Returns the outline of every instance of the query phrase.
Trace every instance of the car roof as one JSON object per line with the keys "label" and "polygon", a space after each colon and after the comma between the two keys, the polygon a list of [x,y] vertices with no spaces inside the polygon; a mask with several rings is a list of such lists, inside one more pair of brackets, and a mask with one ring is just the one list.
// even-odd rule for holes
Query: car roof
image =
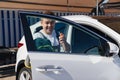
{"label": "car roof", "polygon": [[83,15],[69,15],[67,16],[60,16],[62,17],[72,21],[76,21],[75,22],[79,20],[80,21],[94,21],[95,22],[99,20],[93,18],[89,16]]}

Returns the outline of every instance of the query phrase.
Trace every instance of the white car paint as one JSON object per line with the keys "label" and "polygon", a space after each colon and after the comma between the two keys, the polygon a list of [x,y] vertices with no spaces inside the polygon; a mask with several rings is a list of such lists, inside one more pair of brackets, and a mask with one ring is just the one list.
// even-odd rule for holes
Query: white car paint
{"label": "white car paint", "polygon": [[[30,52],[30,55],[29,55],[31,59],[32,65],[35,65],[31,67],[33,68],[31,69],[36,69],[31,72],[36,75],[34,76],[32,76],[34,80],[38,80],[40,76],[41,80],[90,80],[88,79],[96,80],[96,76],[97,78],[97,80],[119,80],[120,78],[119,73],[120,75],[120,63],[117,62],[120,61],[120,59],[118,59],[118,56],[108,58],[108,57],[92,56],[77,55],[57,54],[47,54],[43,53],[37,54],[31,54],[34,52]],[[97,21],[97,20],[87,16],[80,15],[78,16],[64,16],[62,17],[73,21],[79,23],[93,26],[95,28],[103,32],[111,37],[118,43],[118,44],[120,48],[120,35],[114,31],[103,24]],[[25,38],[23,37],[20,42],[24,44],[23,46],[19,48],[17,55],[16,70],[17,71],[18,64],[21,60],[25,60],[28,54],[25,42]],[[61,68],[63,69],[51,71],[49,68],[50,71],[47,72],[40,68],[46,66],[46,63],[48,67],[56,68],[61,67],[59,68],[63,67]],[[103,70],[99,70],[99,64],[101,64],[104,66],[101,66]],[[116,66],[114,63],[111,62],[115,59],[117,64]],[[68,37],[67,41],[70,42],[70,37]],[[78,72],[77,68],[79,68],[80,66],[80,72]],[[80,75],[87,75],[83,77],[79,76]],[[38,61],[41,60],[41,62],[39,62],[40,66],[39,64],[38,66]],[[72,71],[70,67],[70,65],[72,67]],[[87,73],[87,70],[91,71]],[[95,74],[90,74],[90,72],[93,73]],[[84,63],[79,63],[81,61]],[[98,66],[97,68],[93,66]],[[83,70],[86,68],[86,71]],[[79,73],[79,75],[77,73],[76,75],[76,72]],[[83,65],[85,66],[81,66],[81,65],[85,64]],[[111,69],[111,73],[107,73],[110,72]],[[63,66],[60,65],[64,65],[64,68]],[[100,72],[95,72],[98,71]],[[71,29],[73,28],[69,28]],[[68,30],[70,31],[72,30]],[[106,64],[107,62],[107,66]],[[77,66],[78,64],[79,66]],[[102,72],[103,71],[105,72]],[[71,75],[72,74],[74,75]],[[74,76],[75,75],[77,76]],[[38,77],[35,77],[36,76]]]}

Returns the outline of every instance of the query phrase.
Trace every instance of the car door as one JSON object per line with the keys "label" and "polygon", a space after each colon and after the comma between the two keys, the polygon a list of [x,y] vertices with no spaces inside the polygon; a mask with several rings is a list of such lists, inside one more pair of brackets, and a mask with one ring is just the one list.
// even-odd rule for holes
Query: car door
{"label": "car door", "polygon": [[[22,22],[23,24],[23,28],[26,41],[27,48],[30,59],[32,74],[32,79],[35,80],[119,80],[120,78],[119,73],[120,75],[120,69],[116,64],[113,57],[106,57],[106,52],[104,43],[105,45],[107,41],[107,40],[102,38],[102,37],[87,29],[78,24],[68,20],[58,17],[52,16],[36,13],[32,13],[22,12],[24,13],[20,13]],[[42,19],[40,18],[45,18],[54,19],[56,22],[56,31],[64,33],[67,41],[70,45],[71,49],[71,51],[67,53],[65,53],[61,46],[60,48],[60,52],[41,51],[36,49],[35,45],[33,38],[33,34],[35,34],[30,32],[34,32],[34,28],[30,28],[34,25]]]}

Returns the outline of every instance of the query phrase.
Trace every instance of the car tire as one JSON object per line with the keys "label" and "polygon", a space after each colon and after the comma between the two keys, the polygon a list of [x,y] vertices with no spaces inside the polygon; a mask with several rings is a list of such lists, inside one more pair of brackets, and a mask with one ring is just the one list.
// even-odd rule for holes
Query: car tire
{"label": "car tire", "polygon": [[16,80],[32,80],[32,77],[30,68],[23,67],[20,71],[18,75],[18,79]]}

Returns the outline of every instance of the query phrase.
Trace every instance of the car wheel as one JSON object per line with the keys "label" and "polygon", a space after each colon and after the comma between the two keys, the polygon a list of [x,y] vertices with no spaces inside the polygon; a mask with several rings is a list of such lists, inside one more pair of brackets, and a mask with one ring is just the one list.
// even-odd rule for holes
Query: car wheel
{"label": "car wheel", "polygon": [[23,67],[20,71],[18,75],[18,80],[32,80],[31,72],[30,68]]}

